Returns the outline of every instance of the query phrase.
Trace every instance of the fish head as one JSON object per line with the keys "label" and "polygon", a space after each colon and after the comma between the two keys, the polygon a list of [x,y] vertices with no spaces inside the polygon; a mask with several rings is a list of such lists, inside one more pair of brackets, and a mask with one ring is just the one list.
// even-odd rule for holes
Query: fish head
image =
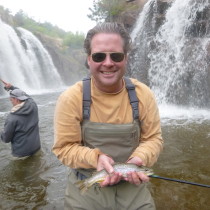
{"label": "fish head", "polygon": [[153,169],[145,167],[144,167],[142,172],[148,176],[153,175],[154,174]]}

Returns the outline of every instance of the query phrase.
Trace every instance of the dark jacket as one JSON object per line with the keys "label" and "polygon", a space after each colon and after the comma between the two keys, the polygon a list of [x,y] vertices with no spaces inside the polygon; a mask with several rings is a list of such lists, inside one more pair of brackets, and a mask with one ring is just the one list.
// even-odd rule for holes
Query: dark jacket
{"label": "dark jacket", "polygon": [[1,138],[3,142],[7,143],[11,142],[12,150],[12,154],[17,157],[20,157],[29,156],[33,154],[40,149],[40,139],[38,121],[39,123],[38,110],[37,106],[35,102],[32,98],[27,98],[29,99],[25,100],[25,104],[17,110],[9,114],[5,122],[4,129],[4,130],[1,134]]}

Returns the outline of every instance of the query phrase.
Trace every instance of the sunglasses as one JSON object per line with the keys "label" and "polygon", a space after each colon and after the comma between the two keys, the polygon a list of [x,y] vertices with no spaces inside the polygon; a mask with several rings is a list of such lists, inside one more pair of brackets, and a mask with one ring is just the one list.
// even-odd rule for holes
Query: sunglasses
{"label": "sunglasses", "polygon": [[93,53],[91,56],[93,61],[99,63],[99,62],[103,62],[106,58],[107,54],[109,55],[112,60],[112,61],[116,62],[120,62],[123,61],[123,60],[125,56],[125,54],[120,52],[96,52],[98,53]]}

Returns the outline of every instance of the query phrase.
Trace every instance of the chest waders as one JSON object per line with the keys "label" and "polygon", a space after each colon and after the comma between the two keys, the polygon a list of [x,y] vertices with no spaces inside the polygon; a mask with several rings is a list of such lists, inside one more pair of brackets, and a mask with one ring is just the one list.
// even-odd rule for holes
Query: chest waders
{"label": "chest waders", "polygon": [[[90,82],[90,78],[88,78],[83,80],[83,121],[81,126],[82,128],[82,133],[83,145],[92,148],[98,148],[104,153],[112,157],[115,162],[126,162],[129,157],[139,144],[140,134],[140,127],[139,116],[138,103],[139,101],[136,95],[135,87],[128,78],[125,78],[125,82],[129,97],[132,108],[133,116],[133,122],[126,124],[119,124],[97,123],[89,121],[90,117],[91,93]],[[78,171],[86,176],[90,176],[92,171],[93,170],[82,169],[78,169]]]}
{"label": "chest waders", "polygon": [[[130,101],[132,107],[133,119],[133,123],[121,124],[95,123],[89,121],[90,117],[91,93],[90,82],[90,78],[88,78],[83,80],[83,121],[81,125],[82,129],[82,133],[83,145],[92,148],[99,148],[103,153],[107,154],[113,158],[115,162],[126,162],[132,153],[139,144],[140,134],[140,126],[138,105],[139,101],[136,95],[135,87],[128,78],[124,78]],[[66,210],[73,209],[102,210],[106,209],[109,210],[134,210],[138,209],[145,210],[149,209],[153,210],[155,209],[153,200],[145,184],[141,184],[140,186],[133,185],[127,182],[121,182],[117,185],[101,188],[96,185],[92,187],[82,196],[74,183],[79,180],[89,177],[93,171],[92,169],[75,169],[70,173],[68,185],[66,192],[65,207]]]}

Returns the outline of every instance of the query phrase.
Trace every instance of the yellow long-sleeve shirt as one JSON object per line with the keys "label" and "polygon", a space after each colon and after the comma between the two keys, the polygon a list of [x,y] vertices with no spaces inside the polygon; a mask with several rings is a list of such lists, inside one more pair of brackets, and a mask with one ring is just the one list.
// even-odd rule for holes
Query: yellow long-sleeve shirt
{"label": "yellow long-sleeve shirt", "polygon": [[[56,105],[54,122],[55,130],[55,141],[52,150],[58,158],[63,164],[73,168],[96,168],[97,164],[98,155],[103,153],[98,149],[92,149],[82,146],[81,142],[82,140],[81,132],[82,112],[82,81],[81,81],[70,87],[60,95]],[[137,156],[141,158],[146,166],[151,166],[156,162],[163,145],[163,141],[161,133],[160,120],[159,113],[154,96],[150,89],[145,85],[135,79],[131,79],[132,83],[136,86],[136,93],[139,100],[139,107],[141,126],[141,136],[139,145],[132,154],[131,157]],[[129,123],[133,121],[132,110],[129,99],[127,90],[124,85],[123,89],[120,92],[112,94],[102,92],[95,87],[93,79],[91,81],[91,101],[92,99],[90,121],[94,122],[120,124]]]}

